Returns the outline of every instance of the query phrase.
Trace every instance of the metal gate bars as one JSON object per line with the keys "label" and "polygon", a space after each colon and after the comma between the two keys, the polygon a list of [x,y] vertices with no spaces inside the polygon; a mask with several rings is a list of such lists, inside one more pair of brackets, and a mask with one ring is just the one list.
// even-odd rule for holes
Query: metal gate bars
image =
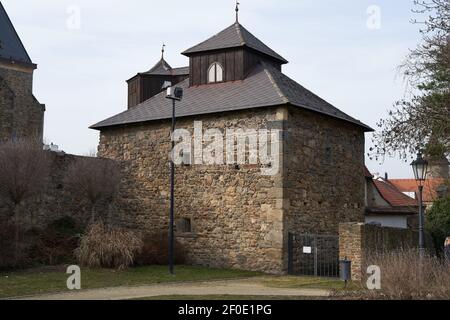
{"label": "metal gate bars", "polygon": [[288,259],[289,257],[288,272],[291,275],[301,275],[321,277],[331,277],[329,278],[339,277],[339,236],[335,235],[301,234],[296,234],[290,233],[288,241]]}

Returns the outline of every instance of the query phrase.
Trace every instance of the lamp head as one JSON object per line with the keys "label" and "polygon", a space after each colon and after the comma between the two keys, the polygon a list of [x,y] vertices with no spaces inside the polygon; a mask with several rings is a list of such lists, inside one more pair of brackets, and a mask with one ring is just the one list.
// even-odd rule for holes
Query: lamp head
{"label": "lamp head", "polygon": [[183,96],[183,89],[180,87],[168,87],[166,90],[166,98],[174,100],[182,100]]}
{"label": "lamp head", "polygon": [[411,163],[416,181],[420,183],[425,181],[426,179],[427,172],[428,168],[428,163],[423,157],[421,152],[419,152],[419,153],[416,160],[415,160]]}

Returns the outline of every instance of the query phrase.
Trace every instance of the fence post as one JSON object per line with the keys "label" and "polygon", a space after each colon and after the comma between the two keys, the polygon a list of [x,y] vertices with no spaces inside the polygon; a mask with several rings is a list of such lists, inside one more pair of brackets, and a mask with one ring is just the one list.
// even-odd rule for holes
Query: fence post
{"label": "fence post", "polygon": [[288,235],[288,274],[291,275],[293,274],[293,242],[294,238],[293,234],[289,232]]}
{"label": "fence post", "polygon": [[318,256],[317,239],[317,235],[314,235],[313,241],[314,247],[314,276],[317,277],[318,275]]}
{"label": "fence post", "polygon": [[448,237],[445,242],[444,249],[444,255],[446,262],[448,262],[450,265],[450,237]]}

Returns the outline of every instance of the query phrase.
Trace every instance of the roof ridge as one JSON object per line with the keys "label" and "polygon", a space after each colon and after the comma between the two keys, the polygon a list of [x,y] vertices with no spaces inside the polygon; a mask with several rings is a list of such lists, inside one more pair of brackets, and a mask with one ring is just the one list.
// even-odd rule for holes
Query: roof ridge
{"label": "roof ridge", "polygon": [[263,62],[261,62],[261,64],[264,70],[275,89],[285,104],[290,102],[279,86],[276,82],[273,76],[269,70],[268,65]]}
{"label": "roof ridge", "polygon": [[237,33],[241,40],[241,45],[244,46],[245,46],[246,42],[243,36],[241,29],[242,26],[237,22],[236,21],[235,25]]}

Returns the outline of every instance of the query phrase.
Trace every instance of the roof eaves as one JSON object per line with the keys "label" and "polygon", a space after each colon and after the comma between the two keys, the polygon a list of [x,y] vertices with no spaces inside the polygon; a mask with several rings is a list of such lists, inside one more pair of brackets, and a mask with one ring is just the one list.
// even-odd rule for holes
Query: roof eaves
{"label": "roof eaves", "polygon": [[34,70],[37,69],[37,64],[30,62],[25,62],[20,60],[16,60],[12,58],[8,58],[0,57],[0,63],[22,66],[26,67],[31,68]]}
{"label": "roof eaves", "polygon": [[[161,121],[170,120],[170,117],[159,117],[151,119],[132,120],[127,122],[114,123],[108,124],[104,124],[110,119],[126,113],[129,110],[127,110],[110,118],[93,125],[89,127],[89,129],[98,130],[115,127],[127,125],[134,125],[153,122],[157,121]],[[246,105],[241,106],[238,108],[231,110],[226,109],[222,110],[216,110],[212,112],[210,111],[200,111],[194,114],[179,115],[175,118],[179,119],[193,117],[204,115],[210,115],[247,110],[268,107],[274,107],[281,106],[284,104],[275,105],[271,104]],[[137,106],[133,108],[137,108]]]}
{"label": "roof eaves", "polygon": [[377,215],[384,214],[389,215],[393,214],[398,215],[418,215],[417,208],[409,207],[367,207],[365,211],[366,215]]}

